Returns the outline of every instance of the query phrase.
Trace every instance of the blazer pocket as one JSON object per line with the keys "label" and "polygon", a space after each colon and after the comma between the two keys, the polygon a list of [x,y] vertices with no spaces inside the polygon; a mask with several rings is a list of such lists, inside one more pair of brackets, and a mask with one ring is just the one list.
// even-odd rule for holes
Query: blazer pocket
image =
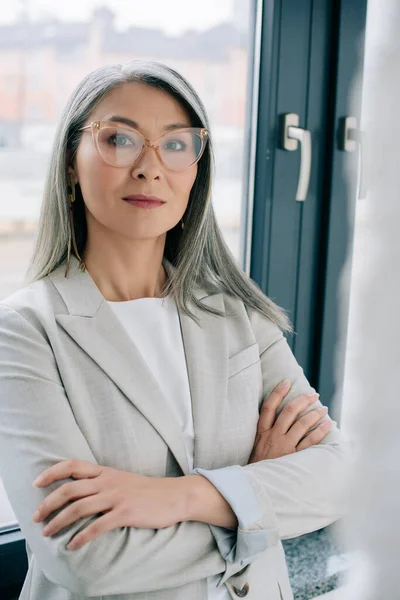
{"label": "blazer pocket", "polygon": [[257,342],[252,345],[248,347],[229,358],[228,373],[228,378],[232,377],[241,371],[260,361],[259,350],[259,346]]}

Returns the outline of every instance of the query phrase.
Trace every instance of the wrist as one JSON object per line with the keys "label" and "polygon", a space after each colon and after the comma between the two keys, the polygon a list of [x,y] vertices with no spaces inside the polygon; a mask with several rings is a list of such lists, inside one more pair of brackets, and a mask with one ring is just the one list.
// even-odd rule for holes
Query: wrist
{"label": "wrist", "polygon": [[191,475],[187,475],[179,477],[179,522],[196,520],[197,509],[199,500],[199,495],[201,494],[200,487],[202,482],[199,480],[204,479],[201,475],[195,474]]}

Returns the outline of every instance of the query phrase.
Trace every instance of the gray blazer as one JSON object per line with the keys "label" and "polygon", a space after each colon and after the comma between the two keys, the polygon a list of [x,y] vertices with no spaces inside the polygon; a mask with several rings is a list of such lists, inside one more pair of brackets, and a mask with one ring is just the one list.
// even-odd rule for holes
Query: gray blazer
{"label": "gray blazer", "polygon": [[[29,569],[20,598],[24,600],[74,600],[92,597],[105,600],[207,600],[206,577],[221,573],[218,586],[226,585],[233,599],[247,595],[254,600],[288,600],[293,599],[281,539],[295,537],[321,528],[340,518],[345,512],[345,486],[351,448],[335,424],[320,444],[294,454],[246,465],[253,446],[260,407],[277,383],[286,378],[292,380],[292,388],[282,405],[304,392],[313,392],[279,328],[232,296],[196,288],[196,298],[226,313],[222,318],[193,309],[201,320],[201,328],[184,313],[179,312],[192,399],[195,436],[194,471],[209,478],[229,502],[240,520],[237,530],[191,521],[157,530],[125,527],[109,531],[76,551],[65,549],[70,539],[97,516],[81,519],[52,537],[42,537],[43,523],[34,523],[31,516],[40,502],[64,480],[42,489],[31,487],[37,475],[55,463],[72,457],[149,476],[172,477],[190,474],[181,433],[162,389],[88,273],[77,272],[77,260],[72,256],[69,278],[64,278],[65,264],[55,269],[50,275],[19,290],[0,303],[0,475],[26,541]],[[164,265],[169,273],[173,266],[164,258]]]}

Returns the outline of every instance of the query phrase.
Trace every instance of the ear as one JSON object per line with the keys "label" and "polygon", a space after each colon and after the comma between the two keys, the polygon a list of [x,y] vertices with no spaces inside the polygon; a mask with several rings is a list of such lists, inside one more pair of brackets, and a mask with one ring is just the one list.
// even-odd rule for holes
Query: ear
{"label": "ear", "polygon": [[79,178],[76,170],[70,159],[70,153],[71,152],[67,151],[66,159],[67,169],[67,174],[71,176],[75,184],[79,183]]}
{"label": "ear", "polygon": [[75,184],[77,184],[79,181],[79,179],[73,167],[68,167],[67,170],[68,176],[69,174]]}

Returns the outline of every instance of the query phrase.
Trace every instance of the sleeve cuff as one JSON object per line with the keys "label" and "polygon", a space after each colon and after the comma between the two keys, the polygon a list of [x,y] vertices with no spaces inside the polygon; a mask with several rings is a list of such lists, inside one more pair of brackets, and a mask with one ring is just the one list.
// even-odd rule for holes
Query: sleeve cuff
{"label": "sleeve cuff", "polygon": [[221,527],[209,525],[222,556],[226,561],[234,563],[239,561],[241,565],[247,565],[270,546],[276,544],[278,540],[277,533],[260,528],[256,523],[262,518],[262,510],[254,490],[246,474],[239,465],[234,465],[212,470],[198,468],[192,469],[191,474],[199,474],[205,477],[214,485],[229,504],[237,517],[238,523],[238,528]]}

